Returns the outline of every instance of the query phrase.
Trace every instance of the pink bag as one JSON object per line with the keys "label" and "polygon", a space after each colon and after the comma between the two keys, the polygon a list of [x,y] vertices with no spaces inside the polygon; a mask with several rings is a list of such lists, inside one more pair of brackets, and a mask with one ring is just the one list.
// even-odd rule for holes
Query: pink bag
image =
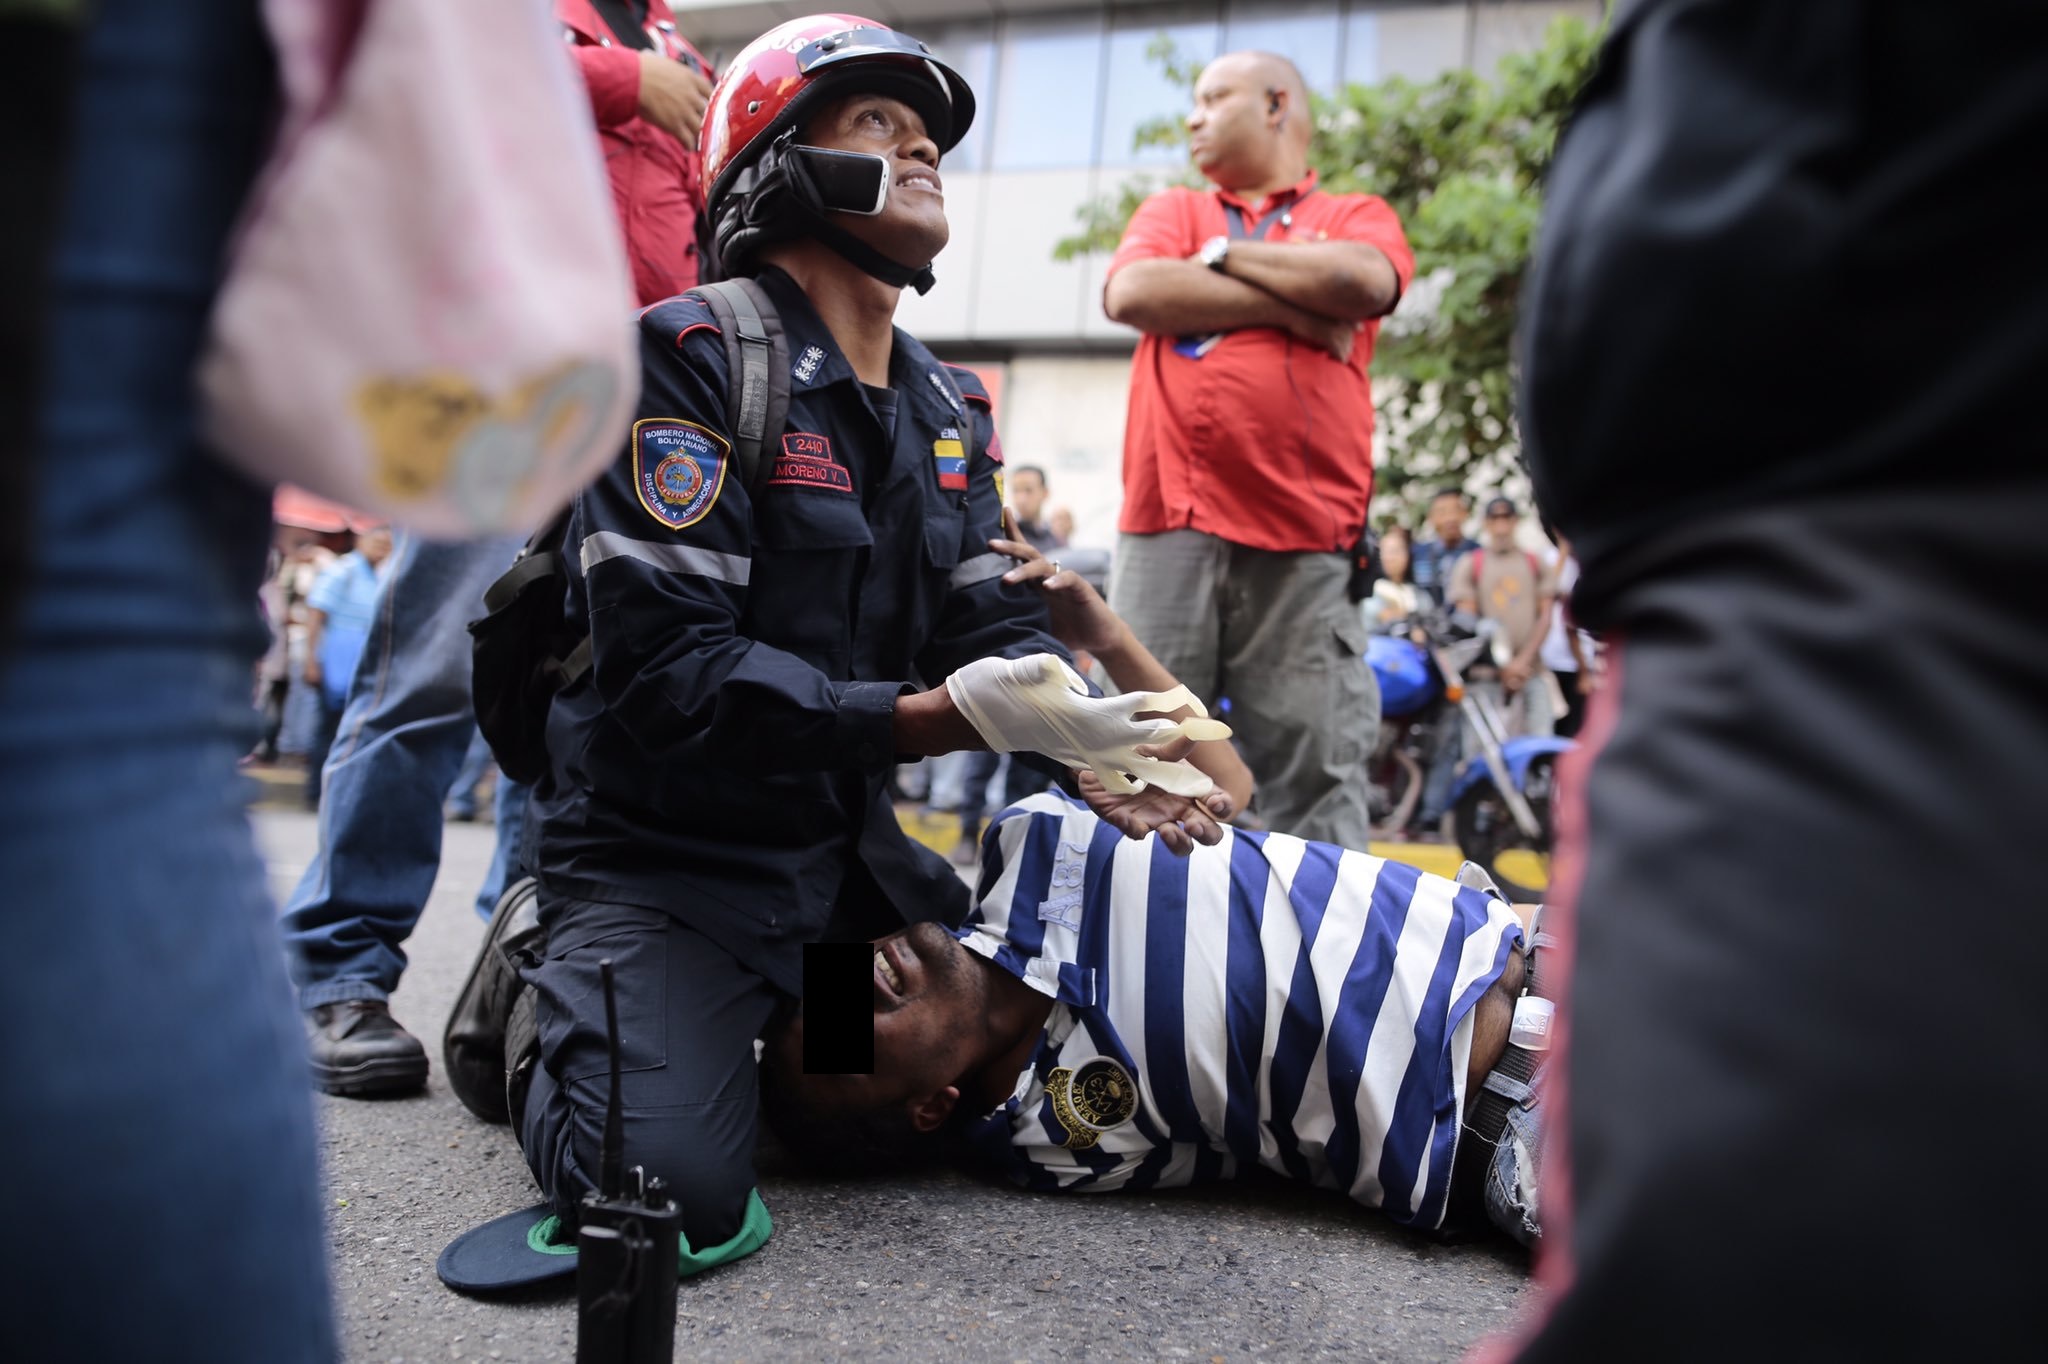
{"label": "pink bag", "polygon": [[531,529],[558,508],[616,455],[638,396],[633,295],[589,106],[549,12],[539,0],[263,0],[285,96],[281,132],[246,214],[198,374],[205,434],[234,465],[267,481],[285,481],[436,538]]}

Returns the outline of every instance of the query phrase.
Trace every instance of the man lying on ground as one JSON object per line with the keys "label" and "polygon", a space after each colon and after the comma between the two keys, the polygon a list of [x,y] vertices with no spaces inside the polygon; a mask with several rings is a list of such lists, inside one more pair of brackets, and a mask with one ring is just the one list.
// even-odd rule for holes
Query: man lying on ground
{"label": "man lying on ground", "polygon": [[[1073,798],[1050,791],[1006,809],[983,840],[976,908],[959,930],[921,923],[875,942],[872,1074],[804,1074],[801,1012],[768,1041],[761,1086],[767,1118],[799,1156],[838,1170],[876,1169],[966,1146],[1026,1187],[1048,1191],[1146,1189],[1227,1177],[1256,1165],[1339,1191],[1416,1228],[1491,1219],[1527,1244],[1537,1233],[1534,1188],[1538,1106],[1531,1084],[1539,1054],[1508,1043],[1519,1002],[1527,1041],[1547,1042],[1548,1004],[1535,994],[1535,906],[1510,907],[1488,891],[1353,850],[1231,829],[1219,843],[1176,858],[1153,837],[1133,843]],[[1057,634],[1101,659],[1120,688],[1162,690],[1172,682],[1086,584],[1037,561],[1015,572],[1046,579]],[[1250,778],[1226,742],[1198,745],[1189,758],[1242,804]]]}

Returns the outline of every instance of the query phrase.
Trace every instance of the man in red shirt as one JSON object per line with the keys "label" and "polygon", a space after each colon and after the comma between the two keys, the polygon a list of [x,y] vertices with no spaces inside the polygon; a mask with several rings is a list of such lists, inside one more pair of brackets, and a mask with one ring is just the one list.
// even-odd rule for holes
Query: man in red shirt
{"label": "man in red shirt", "polygon": [[700,276],[695,227],[703,199],[697,141],[711,87],[709,64],[678,32],[666,0],[556,0],[555,11],[588,89],[640,303],[648,306],[697,284]]}
{"label": "man in red shirt", "polygon": [[1269,827],[1317,840],[1364,847],[1369,825],[1363,764],[1378,726],[1378,702],[1364,658],[1365,633],[1344,591],[1371,492],[1373,415],[1368,370],[1379,319],[1394,307],[1413,272],[1413,258],[1393,209],[1373,195],[1321,193],[1306,157],[1312,128],[1305,83],[1289,61],[1248,51],[1220,56],[1201,73],[1188,123],[1192,156],[1215,190],[1166,189],[1139,207],[1110,266],[1104,304],[1109,317],[1145,332],[1134,359],[1124,452],[1124,500],[1111,604],[1164,665],[1210,703],[1228,697],[1231,723],[1258,782],[1257,809]]}

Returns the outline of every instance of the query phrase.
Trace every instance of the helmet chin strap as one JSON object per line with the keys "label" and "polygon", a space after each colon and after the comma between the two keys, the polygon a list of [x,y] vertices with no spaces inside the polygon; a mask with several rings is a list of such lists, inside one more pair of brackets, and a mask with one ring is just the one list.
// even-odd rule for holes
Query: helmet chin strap
{"label": "helmet chin strap", "polygon": [[936,281],[930,265],[912,268],[891,259],[821,215],[816,220],[811,235],[864,272],[894,287],[913,287],[919,295],[927,294]]}

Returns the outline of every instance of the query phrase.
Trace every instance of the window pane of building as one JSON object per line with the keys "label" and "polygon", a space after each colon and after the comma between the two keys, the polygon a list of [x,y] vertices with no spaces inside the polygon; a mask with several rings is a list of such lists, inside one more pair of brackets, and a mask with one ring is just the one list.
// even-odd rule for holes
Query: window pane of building
{"label": "window pane of building", "polygon": [[1376,4],[1355,0],[1345,22],[1344,81],[1370,85],[1396,75],[1415,81],[1428,81],[1450,69],[1464,65],[1468,20],[1466,4]]}
{"label": "window pane of building", "polygon": [[930,33],[918,32],[933,52],[962,75],[976,97],[977,113],[966,138],[943,158],[946,170],[974,171],[986,168],[989,131],[992,121],[994,90],[992,82],[995,48],[993,23],[984,22],[949,26]]}
{"label": "window pane of building", "polygon": [[1104,37],[1101,13],[1075,15],[1054,20],[1012,21],[1006,23],[998,51],[990,165],[997,170],[1083,167],[1094,164]]}
{"label": "window pane of building", "polygon": [[1161,61],[1147,55],[1149,48],[1162,34],[1172,43],[1177,62],[1200,66],[1215,56],[1219,49],[1218,5],[1210,4],[1147,7],[1118,15],[1110,34],[1101,159],[1107,165],[1174,165],[1185,159],[1185,148],[1172,146],[1133,150],[1133,141],[1138,128],[1161,117],[1183,118],[1190,107],[1190,93],[1166,79]]}
{"label": "window pane of building", "polygon": [[1335,3],[1266,5],[1233,0],[1226,24],[1224,51],[1261,50],[1283,55],[1294,62],[1313,91],[1326,94],[1335,90],[1340,29],[1338,9]]}
{"label": "window pane of building", "polygon": [[1482,3],[1477,6],[1474,25],[1471,63],[1475,71],[1490,76],[1504,55],[1533,50],[1541,46],[1548,26],[1556,18],[1568,15],[1593,23],[1599,20],[1600,6],[1596,0],[1516,0],[1512,3]]}

